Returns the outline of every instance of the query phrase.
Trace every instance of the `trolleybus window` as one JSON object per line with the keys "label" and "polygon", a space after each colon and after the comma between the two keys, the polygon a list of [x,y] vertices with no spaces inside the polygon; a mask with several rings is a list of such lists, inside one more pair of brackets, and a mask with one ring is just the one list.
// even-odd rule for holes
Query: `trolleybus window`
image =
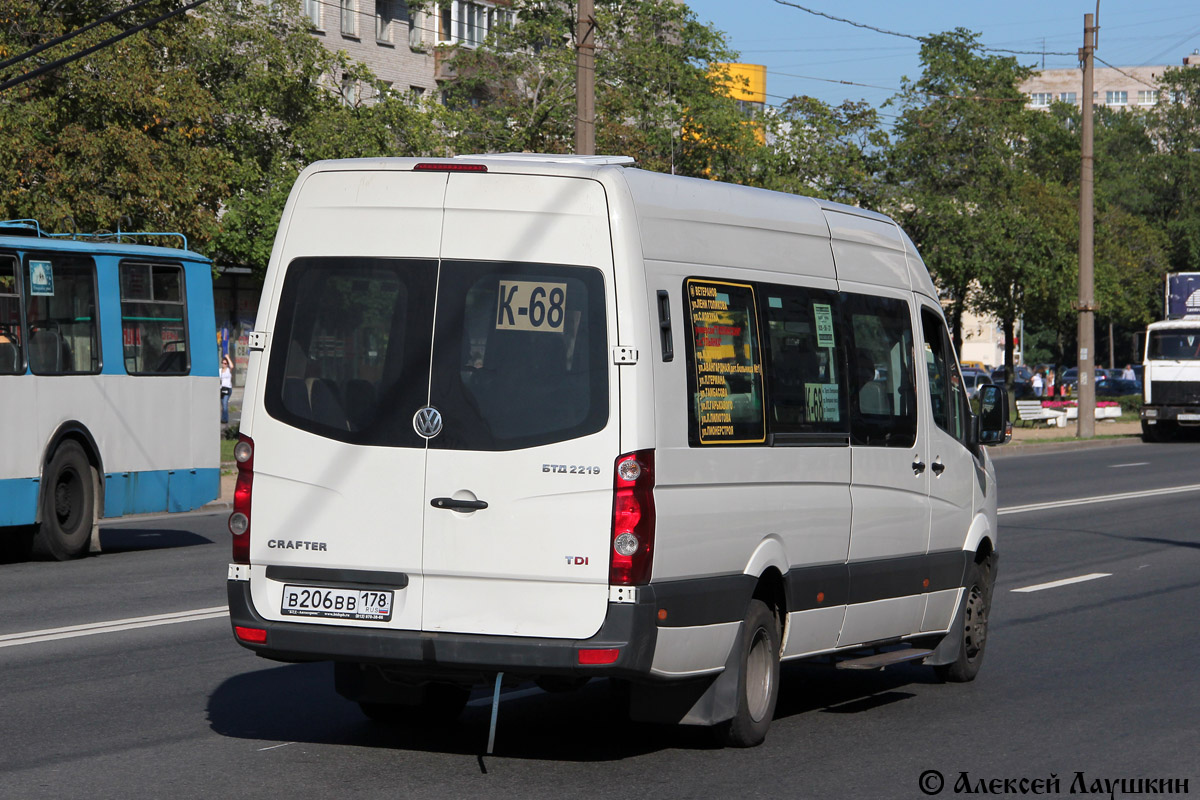
{"label": "trolleybus window", "polygon": [[100,369],[100,355],[97,336],[96,273],[93,259],[56,253],[26,255],[27,320],[29,335],[29,362],[33,373],[45,375],[98,373]]}
{"label": "trolleybus window", "polygon": [[18,278],[18,263],[15,257],[0,255],[0,374],[20,374],[24,372],[24,367],[21,340],[20,300]]}
{"label": "trolleybus window", "polygon": [[180,265],[123,262],[120,266],[121,309],[125,370],[130,374],[187,374],[189,367],[186,309],[183,284],[183,271]]}

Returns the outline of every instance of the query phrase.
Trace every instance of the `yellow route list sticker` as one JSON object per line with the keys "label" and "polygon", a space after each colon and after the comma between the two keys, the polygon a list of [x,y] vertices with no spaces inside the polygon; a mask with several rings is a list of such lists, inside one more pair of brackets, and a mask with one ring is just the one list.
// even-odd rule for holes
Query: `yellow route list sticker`
{"label": "yellow route list sticker", "polygon": [[694,390],[691,412],[691,438],[701,444],[762,443],[765,439],[765,422],[763,412],[762,369],[753,289],[751,285],[689,279],[687,285],[693,350]]}

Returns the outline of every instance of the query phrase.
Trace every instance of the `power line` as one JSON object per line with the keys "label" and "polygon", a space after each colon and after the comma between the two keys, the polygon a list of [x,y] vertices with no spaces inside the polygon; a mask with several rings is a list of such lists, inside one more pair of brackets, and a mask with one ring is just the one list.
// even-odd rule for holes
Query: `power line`
{"label": "power line", "polygon": [[82,58],[132,35],[206,3],[209,0],[195,0],[193,2],[122,32],[91,47],[49,63],[0,84],[0,92],[15,87],[64,65]]}
{"label": "power line", "polygon": [[1093,54],[1093,59],[1129,78],[1152,88],[1157,88],[1156,84],[1152,83],[1133,75],[1105,61],[1097,56]]}
{"label": "power line", "polygon": [[[786,0],[773,0],[778,4],[792,7],[810,14],[850,25],[884,34],[925,43],[929,37],[924,37],[881,28],[876,26],[836,16],[800,5]],[[1005,53],[1021,55],[1045,55],[1074,56],[1076,53],[1014,50],[981,46],[984,51]]]}
{"label": "power line", "polygon": [[141,0],[135,3],[110,14],[85,26],[46,42],[0,63],[0,71],[12,65],[20,62],[58,44],[69,40],[98,26],[145,5],[154,0]]}

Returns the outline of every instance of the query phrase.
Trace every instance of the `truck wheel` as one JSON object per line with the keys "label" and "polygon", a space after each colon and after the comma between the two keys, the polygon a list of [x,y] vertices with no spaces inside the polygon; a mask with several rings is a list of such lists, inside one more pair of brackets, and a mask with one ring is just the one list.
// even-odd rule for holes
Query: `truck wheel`
{"label": "truck wheel", "polygon": [[968,682],[974,680],[982,664],[986,644],[988,621],[993,588],[993,579],[989,560],[982,563],[973,562],[967,567],[964,593],[955,620],[956,627],[947,635],[961,637],[958,659],[952,663],[933,667],[936,673],[942,680],[952,682]]}
{"label": "truck wheel", "polygon": [[736,747],[750,747],[758,745],[764,740],[773,717],[778,697],[780,673],[780,633],[777,618],[762,600],[753,599],[741,628],[741,655],[737,694],[737,710],[734,717],[718,727],[718,735],[726,745]]}
{"label": "truck wheel", "polygon": [[1171,441],[1174,437],[1177,431],[1174,423],[1166,422],[1158,422],[1152,425],[1144,421],[1141,424],[1143,441],[1147,443],[1161,443]]}
{"label": "truck wheel", "polygon": [[461,714],[469,698],[470,692],[468,688],[454,684],[442,683],[429,683],[423,689],[420,701],[414,704],[359,701],[360,710],[370,719],[383,724],[428,727],[445,727],[454,722]]}
{"label": "truck wheel", "polygon": [[68,440],[59,445],[45,470],[40,523],[31,545],[34,557],[63,561],[80,557],[86,553],[92,531],[95,502],[95,494],[91,466],[83,449],[77,442]]}

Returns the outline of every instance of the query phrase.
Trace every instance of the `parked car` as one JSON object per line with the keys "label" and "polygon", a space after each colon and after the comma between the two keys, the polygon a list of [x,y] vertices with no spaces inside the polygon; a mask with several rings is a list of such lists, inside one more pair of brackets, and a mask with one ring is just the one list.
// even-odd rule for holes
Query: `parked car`
{"label": "parked car", "polygon": [[[1033,372],[1027,365],[1017,365],[1014,370],[1013,395],[1016,399],[1024,399],[1033,396],[1031,382]],[[990,375],[992,383],[1003,386],[1006,382],[1007,369],[1002,365],[995,368]]]}
{"label": "parked car", "polygon": [[1143,390],[1143,383],[1139,380],[1128,380],[1117,378],[1113,378],[1096,384],[1096,396],[1116,397],[1130,395],[1141,395]]}
{"label": "parked car", "polygon": [[992,370],[981,362],[977,361],[963,361],[959,363],[962,371],[972,370],[983,373],[990,378]]}
{"label": "parked car", "polygon": [[965,368],[962,371],[962,376],[966,393],[968,398],[974,398],[980,387],[994,383],[987,372],[980,370]]}
{"label": "parked car", "polygon": [[[1064,371],[1062,376],[1061,383],[1068,388],[1069,393],[1076,394],[1078,390],[1078,370],[1075,366]],[[1094,384],[1097,388],[1097,393],[1099,393],[1101,387],[1105,385],[1108,381],[1112,379],[1107,371],[1101,368],[1094,368]]]}

